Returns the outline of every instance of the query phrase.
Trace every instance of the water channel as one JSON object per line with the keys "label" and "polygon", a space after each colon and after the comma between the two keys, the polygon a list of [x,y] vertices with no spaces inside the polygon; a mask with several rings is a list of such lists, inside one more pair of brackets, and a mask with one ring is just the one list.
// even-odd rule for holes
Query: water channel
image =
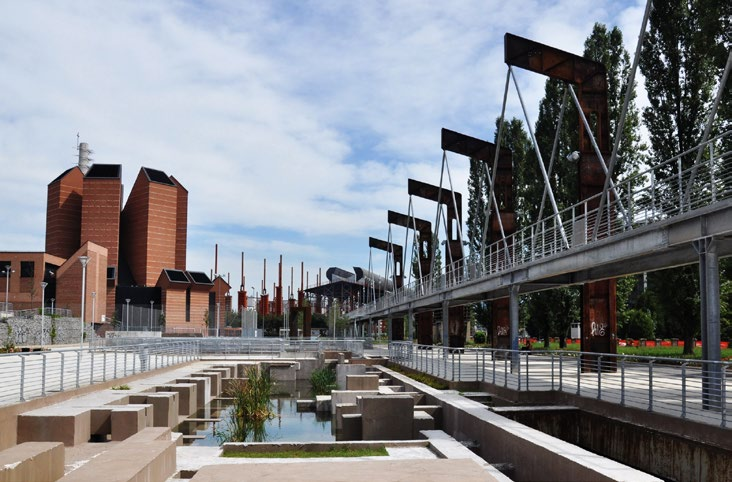
{"label": "water channel", "polygon": [[[301,383],[297,385],[279,383],[275,385],[271,402],[273,417],[264,423],[264,441],[268,442],[303,441],[334,441],[335,437],[331,432],[331,416],[329,412],[325,414],[314,412],[297,412],[297,399],[311,398],[309,385]],[[221,444],[218,435],[226,426],[226,421],[232,410],[232,400],[225,398],[216,398],[207,405],[199,410],[187,420],[178,425],[174,431],[181,432],[184,436],[184,445],[201,446],[217,446]],[[246,442],[253,441],[250,434]]]}

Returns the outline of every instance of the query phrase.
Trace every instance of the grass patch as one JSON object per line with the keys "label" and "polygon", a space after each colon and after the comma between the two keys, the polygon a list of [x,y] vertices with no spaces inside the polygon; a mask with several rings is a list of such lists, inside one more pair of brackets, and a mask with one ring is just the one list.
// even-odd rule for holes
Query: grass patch
{"label": "grass patch", "polygon": [[390,364],[389,368],[394,371],[402,374],[414,380],[439,390],[446,390],[450,388],[448,384],[433,377],[429,375],[418,372],[414,372],[406,370],[399,365],[394,364]]}
{"label": "grass patch", "polygon": [[122,384],[124,385],[120,385],[111,387],[112,390],[130,390],[130,386],[126,384]]}
{"label": "grass patch", "polygon": [[261,452],[237,452],[222,454],[222,457],[233,458],[313,458],[336,457],[355,457],[378,456],[386,456],[389,454],[384,446],[376,448],[362,448],[332,447],[326,451],[307,451],[303,450],[283,451]]}

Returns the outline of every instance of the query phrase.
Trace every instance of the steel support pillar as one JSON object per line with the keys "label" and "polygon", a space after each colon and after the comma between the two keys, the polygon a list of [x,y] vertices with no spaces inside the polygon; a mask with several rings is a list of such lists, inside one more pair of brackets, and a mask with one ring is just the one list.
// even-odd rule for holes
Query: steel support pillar
{"label": "steel support pillar", "polygon": [[[720,304],[719,260],[715,242],[712,238],[705,238],[693,243],[699,255],[699,271],[701,311],[702,359],[708,362],[717,362],[721,361]],[[704,409],[722,409],[722,399],[721,395],[722,385],[721,365],[717,363],[705,363],[702,367],[702,405]]]}
{"label": "steel support pillar", "polygon": [[408,310],[407,323],[407,340],[411,342],[414,340],[414,331],[415,319],[414,314],[412,309],[411,308]]}
{"label": "steel support pillar", "polygon": [[510,329],[510,338],[511,342],[510,347],[512,351],[511,354],[511,372],[514,373],[518,370],[520,365],[519,348],[519,285],[512,285],[509,289],[509,307]]}
{"label": "steel support pillar", "polygon": [[434,345],[433,332],[433,312],[427,312],[417,313],[415,316],[415,321],[417,330],[417,343],[421,345]]}
{"label": "steel support pillar", "polygon": [[450,346],[449,339],[450,341],[449,330],[449,314],[450,310],[448,301],[442,301],[442,313],[441,330],[442,342],[443,346]]}

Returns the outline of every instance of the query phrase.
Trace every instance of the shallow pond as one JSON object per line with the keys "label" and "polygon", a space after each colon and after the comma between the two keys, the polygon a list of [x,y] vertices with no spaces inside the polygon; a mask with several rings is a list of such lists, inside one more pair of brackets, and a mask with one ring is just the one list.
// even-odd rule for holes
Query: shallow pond
{"label": "shallow pond", "polygon": [[[320,414],[313,412],[297,412],[297,398],[308,398],[307,392],[301,396],[300,391],[294,391],[271,396],[273,418],[264,422],[264,441],[269,442],[304,441],[334,441],[335,437],[331,432],[331,422],[330,413]],[[184,445],[205,446],[218,446],[220,441],[215,434],[226,428],[226,421],[232,409],[231,401],[224,399],[215,399],[205,407],[199,410],[189,418],[202,419],[221,419],[221,422],[193,421],[182,422],[175,430],[187,436],[195,436],[196,438],[184,437]]]}

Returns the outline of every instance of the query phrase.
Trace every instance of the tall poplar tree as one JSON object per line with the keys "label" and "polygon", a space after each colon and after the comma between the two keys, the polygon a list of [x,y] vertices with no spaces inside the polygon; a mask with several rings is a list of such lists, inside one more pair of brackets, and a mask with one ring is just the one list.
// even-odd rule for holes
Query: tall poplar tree
{"label": "tall poplar tree", "polygon": [[[640,62],[640,68],[645,77],[650,106],[644,110],[643,116],[649,135],[653,157],[652,166],[699,145],[710,109],[714,88],[726,60],[723,51],[730,51],[730,3],[723,0],[668,0],[663,2],[655,2],[649,20],[650,27],[644,41]],[[658,325],[662,334],[669,336],[682,336],[685,341],[684,353],[692,353],[691,340],[700,330],[698,268],[694,265],[652,273],[649,277],[649,286],[655,294]],[[729,124],[729,109],[724,106],[720,112],[722,118],[716,125]],[[694,161],[695,155],[681,157],[682,168],[689,168]],[[660,176],[673,176],[675,166],[669,166]]]}

